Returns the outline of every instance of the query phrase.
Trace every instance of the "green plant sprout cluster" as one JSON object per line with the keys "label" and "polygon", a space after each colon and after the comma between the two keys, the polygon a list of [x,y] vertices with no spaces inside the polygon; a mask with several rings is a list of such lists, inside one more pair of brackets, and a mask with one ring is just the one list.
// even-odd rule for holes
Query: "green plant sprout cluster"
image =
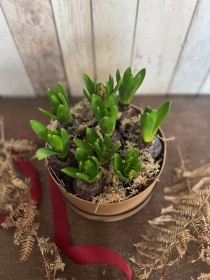
{"label": "green plant sprout cluster", "polygon": [[[50,117],[57,120],[64,128],[58,129],[53,129],[49,130],[39,122],[32,120],[31,123],[32,128],[38,136],[51,146],[50,147],[39,149],[36,154],[38,159],[42,159],[49,156],[54,155],[61,159],[68,157],[70,148],[75,147],[75,158],[79,167],[69,166],[61,169],[61,171],[73,178],[80,179],[90,183],[99,180],[103,175],[100,166],[112,163],[115,174],[123,181],[129,181],[141,171],[142,165],[139,159],[139,154],[138,149],[132,149],[123,157],[121,151],[122,146],[120,141],[113,142],[112,139],[119,116],[119,103],[125,105],[129,105],[134,95],[144,80],[146,73],[145,69],[140,70],[134,77],[130,67],[128,67],[121,78],[119,69],[116,72],[116,77],[117,83],[115,87],[113,77],[109,74],[109,79],[105,84],[92,81],[88,75],[84,74],[83,78],[86,89],[83,89],[83,94],[90,104],[93,116],[96,118],[100,128],[100,135],[91,127],[86,127],[86,137],[82,139],[75,137],[72,142],[68,140],[70,136],[67,131],[73,120],[70,112],[67,94],[61,82],[57,83],[55,92],[48,88],[48,96],[52,106],[51,112],[40,109],[41,112]],[[162,104],[157,111],[148,106],[140,117],[139,126],[139,133],[144,143],[152,142],[157,132],[159,127],[168,115],[171,105],[171,100]],[[119,91],[119,95],[115,94]]]}
{"label": "green plant sprout cluster", "polygon": [[60,123],[64,125],[71,123],[72,119],[69,108],[68,101],[68,96],[63,86],[59,81],[56,86],[56,91],[54,92],[53,90],[49,89],[48,90],[48,96],[52,106],[52,108],[51,112],[44,110],[40,108],[39,109],[42,113],[56,120]]}
{"label": "green plant sprout cluster", "polygon": [[170,110],[171,105],[172,101],[168,101],[161,105],[157,111],[148,106],[144,111],[141,117],[140,124],[141,122],[141,131],[144,142],[151,142],[156,134],[158,129],[162,123],[166,118]]}
{"label": "green plant sprout cluster", "polygon": [[105,105],[108,99],[111,94],[116,94],[120,87],[122,83],[122,79],[119,79],[116,86],[114,88],[114,80],[112,76],[110,75],[109,74],[109,79],[106,83],[106,86],[105,86],[101,83],[99,83],[93,82],[87,74],[85,74],[84,73],[83,78],[87,91],[84,89],[83,88],[83,93],[84,95],[91,104],[92,95],[96,95],[100,96]]}
{"label": "green plant sprout cluster", "polygon": [[73,140],[77,147],[86,150],[89,154],[90,155],[94,155],[95,153],[100,163],[105,164],[106,164],[110,161],[113,156],[119,149],[121,145],[120,141],[117,141],[115,145],[114,144],[112,148],[111,138],[106,133],[104,136],[103,142],[100,138],[96,131],[90,128],[86,128],[86,136],[90,144],[78,138],[74,138]]}
{"label": "green plant sprout cluster", "polygon": [[120,72],[121,71],[117,70],[116,75],[117,82],[122,81],[122,85],[121,86],[119,89],[119,99],[120,103],[125,104],[130,104],[131,101],[134,95],[138,89],[141,85],[145,77],[146,73],[146,69],[144,69],[140,70],[133,78],[132,72],[130,67],[128,67],[125,71],[123,75],[123,78],[121,78]]}
{"label": "green plant sprout cluster", "polygon": [[32,128],[37,135],[43,140],[51,146],[51,148],[41,148],[37,150],[36,155],[39,160],[46,158],[47,156],[56,155],[60,158],[65,158],[68,156],[69,152],[69,140],[67,131],[65,129],[61,128],[61,130],[54,129],[48,130],[44,125],[37,121],[31,119],[30,123]]}
{"label": "green plant sprout cluster", "polygon": [[113,165],[115,173],[118,177],[124,181],[130,180],[137,174],[141,171],[142,164],[139,162],[138,157],[139,159],[139,154],[137,150],[135,149],[131,149],[127,154],[125,158],[125,159],[124,163],[120,154],[115,154],[113,161]]}
{"label": "green plant sprout cluster", "polygon": [[78,163],[78,168],[71,167],[67,167],[61,170],[61,171],[65,173],[69,176],[73,178],[78,178],[90,183],[98,180],[102,177],[102,173],[99,169],[98,160],[95,156],[90,156],[88,152],[85,150],[81,148],[77,148],[76,152],[75,157]]}
{"label": "green plant sprout cluster", "polygon": [[97,120],[100,126],[100,128],[103,134],[108,134],[110,137],[113,133],[115,128],[118,115],[118,102],[116,96],[112,93],[108,98],[106,104],[102,101],[101,97],[92,94],[91,103],[93,114]]}

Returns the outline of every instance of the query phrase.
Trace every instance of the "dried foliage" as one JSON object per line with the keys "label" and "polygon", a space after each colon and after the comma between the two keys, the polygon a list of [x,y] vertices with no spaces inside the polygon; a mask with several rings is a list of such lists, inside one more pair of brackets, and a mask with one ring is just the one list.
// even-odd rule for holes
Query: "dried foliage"
{"label": "dried foliage", "polygon": [[[147,236],[142,236],[143,241],[135,245],[137,252],[131,259],[134,264],[133,270],[136,277],[141,280],[143,279],[147,279],[154,270],[160,270],[160,279],[163,279],[165,268],[179,262],[187,252],[188,248],[189,242],[193,242],[197,245],[198,255],[191,263],[201,260],[209,265],[210,265],[210,183],[210,164],[206,165],[191,172],[186,171],[184,161],[182,157],[180,149],[178,149],[181,160],[181,167],[176,169],[176,184],[171,187],[166,187],[165,192],[170,195],[165,196],[165,199],[172,203],[166,208],[162,209],[161,216],[149,221],[151,228]],[[210,274],[200,274],[202,275],[196,279],[199,280],[210,279]],[[179,178],[179,182],[177,181],[177,177]]]}
{"label": "dried foliage", "polygon": [[[46,274],[47,279],[54,279],[56,280],[55,277],[57,270],[62,270],[63,272],[65,264],[63,263],[58,251],[58,249],[55,244],[56,243],[49,242],[49,238],[38,238],[38,244],[44,260],[45,270],[46,268],[47,276]],[[60,278],[58,280],[63,280],[65,280],[66,279]]]}
{"label": "dried foliage", "polygon": [[[23,261],[27,260],[33,248],[35,243],[39,246],[43,259],[47,275],[46,276],[48,280],[55,280],[57,270],[64,270],[64,264],[62,261],[57,248],[55,244],[48,241],[48,238],[39,238],[37,232],[40,224],[35,223],[35,218],[38,213],[36,204],[31,197],[30,193],[31,183],[29,179],[22,179],[16,171],[15,171],[12,160],[22,160],[21,158],[31,157],[36,150],[36,145],[26,139],[5,141],[4,133],[3,120],[4,119],[0,118],[0,211],[9,215],[1,225],[4,229],[8,229],[12,227],[15,229],[14,234],[14,243],[21,246],[20,260]],[[15,158],[13,152],[16,152]],[[62,280],[62,277],[56,280]]]}
{"label": "dried foliage", "polygon": [[198,280],[210,280],[210,274],[206,274],[202,273],[197,279]]}
{"label": "dried foliage", "polygon": [[18,152],[18,155],[22,157],[29,158],[33,155],[37,148],[37,147],[32,141],[25,139],[15,139],[17,140],[12,139],[11,140],[5,141],[4,146],[8,152],[14,151]]}

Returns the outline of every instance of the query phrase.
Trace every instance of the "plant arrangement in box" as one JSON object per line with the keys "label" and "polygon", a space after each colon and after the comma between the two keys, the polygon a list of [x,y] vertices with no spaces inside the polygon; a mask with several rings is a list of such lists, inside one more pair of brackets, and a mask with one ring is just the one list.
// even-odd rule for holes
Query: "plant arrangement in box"
{"label": "plant arrangement in box", "polygon": [[122,202],[139,194],[148,188],[159,174],[163,158],[163,142],[159,137],[160,132],[159,127],[168,115],[171,105],[171,100],[162,104],[159,109],[155,110],[148,106],[143,113],[129,103],[145,78],[146,70],[142,69],[134,76],[129,66],[125,71],[122,77],[118,69],[116,73],[116,86],[111,75],[105,84],[92,81],[88,75],[84,74],[85,89],[83,89],[84,99],[69,110],[67,93],[61,83],[57,83],[55,91],[48,89],[48,94],[52,107],[52,111],[39,110],[54,119],[47,128],[37,121],[31,120],[31,126],[35,133],[47,143],[45,148],[38,149],[36,154],[38,159],[47,158],[47,163],[52,176],[62,188],[73,196],[97,204],[108,204]]}

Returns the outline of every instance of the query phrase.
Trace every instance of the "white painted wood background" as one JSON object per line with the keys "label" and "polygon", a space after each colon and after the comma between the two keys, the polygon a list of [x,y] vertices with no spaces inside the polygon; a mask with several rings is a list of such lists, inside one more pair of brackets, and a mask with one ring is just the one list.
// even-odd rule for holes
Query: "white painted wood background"
{"label": "white painted wood background", "polygon": [[180,0],[172,1],[158,0],[154,1],[146,0],[32,0],[25,1],[18,0],[0,0],[0,96],[24,96],[31,97],[46,94],[47,87],[54,88],[57,81],[61,81],[68,89],[70,96],[82,96],[83,80],[82,76],[85,72],[91,77],[97,76],[98,81],[105,82],[108,78],[109,73],[115,76],[115,71],[119,68],[122,73],[128,66],[132,67],[134,74],[142,68],[147,68],[147,74],[144,82],[138,92],[140,94],[159,94],[163,95],[178,94],[189,94],[193,95],[210,94],[210,0]]}

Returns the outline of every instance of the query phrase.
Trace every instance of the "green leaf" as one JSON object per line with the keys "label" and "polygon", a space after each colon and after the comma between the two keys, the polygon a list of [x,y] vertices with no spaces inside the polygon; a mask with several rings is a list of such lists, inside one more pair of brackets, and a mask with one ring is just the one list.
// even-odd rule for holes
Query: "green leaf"
{"label": "green leaf", "polygon": [[94,182],[99,180],[102,176],[102,172],[100,170],[95,177],[90,180],[90,182]]}
{"label": "green leaf", "polygon": [[[132,75],[131,70],[131,69],[129,66],[125,71],[123,77],[123,84],[127,79],[128,77]],[[132,76],[132,78],[133,78],[133,77]]]}
{"label": "green leaf", "polygon": [[116,174],[117,172],[118,171],[122,172],[123,168],[122,158],[121,158],[120,154],[115,154],[114,158],[113,159],[113,167]]}
{"label": "green leaf", "polygon": [[91,104],[91,98],[85,89],[83,89],[83,93],[84,95]]}
{"label": "green leaf", "polygon": [[[99,123],[100,119],[101,118],[104,116],[104,110],[105,106],[103,102],[100,97],[94,94],[92,96],[91,102],[92,110],[94,115],[98,121]],[[99,108],[100,116],[98,114],[98,109],[96,108]]]}
{"label": "green leaf", "polygon": [[109,76],[109,82],[110,90],[110,94],[112,94],[113,93],[114,83],[113,77],[110,75]]}
{"label": "green leaf", "polygon": [[111,90],[109,82],[106,82],[106,93],[108,97],[111,93]]}
{"label": "green leaf", "polygon": [[[116,71],[116,79],[118,84],[120,81],[121,79],[123,83],[123,79],[121,77],[119,69]],[[123,94],[122,93],[122,82],[121,85],[118,90],[119,90],[119,95]]]}
{"label": "green leaf", "polygon": [[141,121],[140,119],[141,125],[141,129],[142,137],[145,143],[146,142],[151,142],[153,140],[153,136],[154,122],[152,116],[148,113],[144,113],[141,117]]}
{"label": "green leaf", "polygon": [[81,172],[79,170],[79,169],[72,167],[67,167],[60,170],[69,176],[73,178],[78,178],[77,175],[77,173]]}
{"label": "green leaf", "polygon": [[122,84],[122,77],[118,82],[112,93],[112,94],[116,94],[116,93],[120,88]]}
{"label": "green leaf", "polygon": [[58,121],[62,124],[69,124],[71,121],[70,113],[69,108],[64,105],[60,105],[58,109],[57,114]]}
{"label": "green leaf", "polygon": [[53,134],[60,136],[61,135],[60,131],[56,130],[58,129],[53,128],[51,130],[50,128],[50,133]]}
{"label": "green leaf", "polygon": [[95,94],[94,85],[94,84],[87,74],[84,74],[83,77],[84,82],[87,89],[91,96],[94,94]]}
{"label": "green leaf", "polygon": [[52,90],[53,89],[48,88],[47,91],[49,99],[50,99],[51,96],[53,96],[57,97],[60,102],[62,100],[59,100],[59,97],[57,93]]}
{"label": "green leaf", "polygon": [[132,159],[131,157],[128,161],[126,161],[123,167],[123,172],[121,172],[125,175],[127,175],[127,172],[130,167]]}
{"label": "green leaf", "polygon": [[51,135],[51,137],[49,139],[49,143],[56,152],[62,153],[63,151],[63,145],[61,137],[57,135]]}
{"label": "green leaf", "polygon": [[48,130],[44,125],[37,121],[33,120],[31,120],[30,123],[33,130],[38,136],[46,142],[47,142],[47,138]]}
{"label": "green leaf", "polygon": [[116,171],[116,175],[121,179],[124,181],[127,181],[129,179],[127,178],[125,176],[124,177],[120,171]]}
{"label": "green leaf", "polygon": [[83,162],[86,161],[89,155],[90,154],[86,151],[80,148],[77,148],[76,152],[75,157],[78,163],[81,161]]}
{"label": "green leaf", "polygon": [[57,113],[58,108],[60,104],[60,102],[56,96],[54,95],[52,95],[49,97],[52,107],[54,113]]}
{"label": "green leaf", "polygon": [[96,132],[96,131],[90,128],[87,128],[86,131],[86,136],[89,142],[93,145],[95,145],[93,144],[97,141],[96,140],[100,139],[100,138]]}
{"label": "green leaf", "polygon": [[37,150],[36,153],[36,158],[37,156],[38,160],[41,160],[47,157],[48,156],[54,155],[58,155],[60,154],[55,151],[49,148],[41,148]]}
{"label": "green leaf", "polygon": [[111,137],[110,139],[109,135],[105,134],[104,137],[104,146],[108,148],[109,149],[110,149],[112,145],[111,141]]}
{"label": "green leaf", "polygon": [[110,109],[107,107],[105,107],[104,112],[102,116],[100,119],[101,119],[101,118],[107,116],[105,117],[109,117],[110,113]]}
{"label": "green leaf", "polygon": [[78,138],[74,138],[73,140],[77,147],[80,148],[84,150],[90,155],[93,153],[93,149],[89,144],[82,140]]}
{"label": "green leaf", "polygon": [[65,105],[68,109],[69,107],[68,103],[64,97],[60,92],[59,94],[58,94],[60,99],[61,99],[63,105]]}
{"label": "green leaf", "polygon": [[77,178],[78,178],[87,182],[91,182],[91,178],[87,175],[82,173],[76,173]]}
{"label": "green leaf", "polygon": [[99,124],[101,129],[104,135],[105,134],[109,134],[107,135],[111,136],[114,130],[115,125],[114,124],[111,118],[107,117],[103,117],[100,121]]}
{"label": "green leaf", "polygon": [[112,110],[113,106],[118,106],[118,104],[116,96],[113,94],[111,94],[108,99],[106,106],[107,107],[111,108],[110,109],[110,112]]}
{"label": "green leaf", "polygon": [[95,162],[96,161],[93,161],[89,159],[86,161],[87,170],[87,174],[91,179],[95,177],[96,176],[98,172],[97,173],[98,169],[97,171],[97,166]]}
{"label": "green leaf", "polygon": [[65,129],[61,128],[61,138],[63,145],[64,146],[69,143],[69,140],[67,131]]}
{"label": "green leaf", "polygon": [[122,90],[119,97],[120,97],[120,102],[124,104],[128,104],[130,102],[126,100],[129,100],[129,93],[133,85],[133,78],[132,76],[128,76],[126,80],[123,79]]}
{"label": "green leaf", "polygon": [[138,151],[134,148],[135,149],[131,149],[127,154],[125,160],[126,161],[131,158],[133,158],[136,162],[138,159],[139,155]]}
{"label": "green leaf", "polygon": [[51,112],[44,110],[40,108],[39,107],[40,112],[41,112],[46,115],[56,120],[58,120],[57,116],[55,115]]}
{"label": "green leaf", "polygon": [[56,93],[59,95],[60,92],[65,99],[68,105],[68,96],[65,89],[62,84],[63,83],[59,82],[56,84]]}
{"label": "green leaf", "polygon": [[94,156],[89,156],[89,160],[90,159],[95,162],[96,167],[97,171],[99,167],[98,166],[98,159]]}
{"label": "green leaf", "polygon": [[125,97],[124,97],[126,105],[127,103],[128,105],[131,101],[139,86],[140,80],[141,82],[141,78],[140,74],[139,74],[136,79],[135,81],[133,78],[132,82],[133,80],[132,89],[131,87],[130,91],[124,92],[125,93]]}
{"label": "green leaf", "polygon": [[114,127],[117,119],[118,113],[118,107],[116,106],[115,105],[112,109],[111,114],[110,112],[110,117],[113,122]]}
{"label": "green leaf", "polygon": [[138,72],[134,78],[134,81],[139,74],[140,74],[141,78],[141,80],[139,84],[137,90],[139,88],[144,80],[146,73],[146,69],[144,68],[142,69]]}
{"label": "green leaf", "polygon": [[99,122],[102,117],[101,114],[99,107],[97,107],[95,111],[95,116],[98,122]]}
{"label": "green leaf", "polygon": [[125,97],[127,95],[128,95],[133,85],[133,81],[134,83],[133,78],[131,74],[130,76],[128,76],[126,80],[123,80],[123,89]]}
{"label": "green leaf", "polygon": [[169,113],[172,102],[170,101],[168,101],[166,102],[160,106],[158,110],[157,111],[157,116],[156,121],[154,125],[153,134],[155,134],[157,130],[162,123],[164,121],[168,114]]}
{"label": "green leaf", "polygon": [[137,161],[133,167],[137,174],[138,173],[141,171],[142,167],[141,161],[140,163],[138,160],[138,163]]}
{"label": "green leaf", "polygon": [[157,117],[157,111],[156,110],[152,110],[150,114],[152,117],[155,124]]}
{"label": "green leaf", "polygon": [[94,145],[94,150],[97,155],[98,158],[101,163],[104,159],[104,156],[102,151],[101,148],[97,142],[95,142]]}
{"label": "green leaf", "polygon": [[110,159],[114,154],[115,153],[118,151],[121,146],[121,144],[119,140],[111,150],[109,156]]}
{"label": "green leaf", "polygon": [[144,111],[144,113],[149,113],[149,115],[152,111],[152,108],[149,106],[147,106]]}
{"label": "green leaf", "polygon": [[121,77],[119,69],[116,71],[116,78],[118,84],[121,79]]}

